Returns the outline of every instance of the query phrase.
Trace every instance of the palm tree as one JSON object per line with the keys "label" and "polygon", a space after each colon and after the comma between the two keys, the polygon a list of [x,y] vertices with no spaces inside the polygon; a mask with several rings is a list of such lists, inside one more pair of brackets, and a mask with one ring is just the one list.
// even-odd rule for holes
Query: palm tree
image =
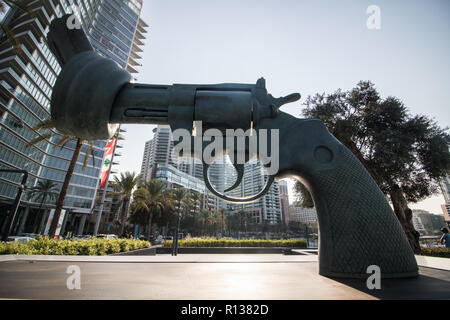
{"label": "palm tree", "polygon": [[168,205],[168,193],[164,191],[164,184],[161,180],[153,179],[146,183],[134,193],[134,206],[135,210],[143,210],[148,213],[147,232],[147,238],[149,241],[151,237],[152,221],[155,213],[160,213],[163,211],[164,207]]}
{"label": "palm tree", "polygon": [[121,237],[124,232],[127,216],[128,206],[132,193],[134,189],[141,181],[141,177],[135,173],[128,171],[120,174],[120,178],[114,176],[113,188],[115,192],[114,193],[122,197],[122,207],[121,211],[120,220],[121,225],[119,234]]}
{"label": "palm tree", "polygon": [[175,236],[173,246],[173,250],[172,255],[177,255],[178,247],[178,240],[180,225],[182,209],[183,209],[183,201],[185,200],[186,194],[186,190],[182,188],[178,188],[173,191],[173,196],[175,203],[176,201],[178,211],[177,224]]}
{"label": "palm tree", "polygon": [[59,137],[59,140],[55,146],[62,148],[66,146],[71,141],[75,141],[75,149],[71,160],[57,201],[54,215],[49,232],[49,237],[53,238],[55,235],[58,223],[67,193],[70,181],[74,171],[76,163],[79,157],[84,143],[88,144],[82,168],[84,170],[88,163],[90,155],[92,158],[93,165],[95,165],[94,152],[94,141],[83,140],[74,136],[66,135],[59,133],[55,130],[55,126],[52,120],[45,120],[35,127],[33,128],[37,133],[39,130],[46,131],[44,134],[39,133],[39,136],[27,144],[27,147],[31,147],[32,145],[36,145],[45,140],[49,140],[53,137]]}
{"label": "palm tree", "polygon": [[193,206],[193,210],[192,215],[193,215],[194,227],[197,223],[197,207],[200,203],[200,208],[201,206],[201,200],[202,200],[201,196],[199,192],[194,191],[192,192],[191,193],[190,199],[191,201]]}
{"label": "palm tree", "polygon": [[163,200],[164,198],[164,206],[163,210],[165,225],[165,235],[167,235],[167,231],[169,230],[169,224],[174,220],[175,202],[174,204],[173,194],[172,190],[165,190]]}
{"label": "palm tree", "polygon": [[[38,212],[40,213],[42,209],[44,203],[46,202],[47,198],[51,200],[55,200],[59,190],[58,189],[57,183],[47,179],[48,180],[39,181],[35,187],[30,190],[30,198],[40,202],[40,204]],[[46,214],[42,213],[42,216],[38,231],[41,230],[44,220]]]}
{"label": "palm tree", "polygon": [[210,215],[210,211],[207,209],[202,209],[200,212],[200,216],[202,220],[201,236],[205,234],[205,226],[207,223],[208,219]]}

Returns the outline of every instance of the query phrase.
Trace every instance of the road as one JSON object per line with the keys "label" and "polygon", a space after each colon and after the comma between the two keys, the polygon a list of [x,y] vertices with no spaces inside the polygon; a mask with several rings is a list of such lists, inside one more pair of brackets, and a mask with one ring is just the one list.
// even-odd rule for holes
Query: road
{"label": "road", "polygon": [[[134,258],[126,257],[98,257],[92,258],[68,257],[65,262],[63,257],[37,260],[8,261],[0,262],[0,298],[7,299],[171,299],[179,300],[216,299],[230,300],[253,299],[301,300],[318,299],[450,299],[450,271],[420,267],[420,277],[409,279],[381,279],[381,290],[367,290],[365,279],[355,280],[343,280],[326,278],[318,275],[318,265],[315,257],[302,256],[264,255],[186,255],[174,257],[167,255]],[[69,267],[76,265],[80,271],[80,289],[68,289],[67,281],[73,274],[66,273]]]}

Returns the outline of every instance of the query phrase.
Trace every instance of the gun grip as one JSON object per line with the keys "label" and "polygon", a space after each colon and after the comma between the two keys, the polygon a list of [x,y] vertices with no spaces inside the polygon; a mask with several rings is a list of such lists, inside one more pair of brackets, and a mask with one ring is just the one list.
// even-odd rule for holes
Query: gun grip
{"label": "gun grip", "polygon": [[[317,211],[320,232],[319,239],[319,273],[324,276],[358,278],[368,278],[367,268],[373,264],[380,267],[382,277],[390,278],[418,276],[418,269],[415,257],[400,223],[395,215],[383,193],[358,159],[328,131],[320,120],[301,120],[285,114],[281,117],[286,117],[285,127],[289,128],[279,134],[283,142],[280,151],[280,169],[295,176],[306,185],[312,195]],[[303,138],[298,137],[299,132]]]}

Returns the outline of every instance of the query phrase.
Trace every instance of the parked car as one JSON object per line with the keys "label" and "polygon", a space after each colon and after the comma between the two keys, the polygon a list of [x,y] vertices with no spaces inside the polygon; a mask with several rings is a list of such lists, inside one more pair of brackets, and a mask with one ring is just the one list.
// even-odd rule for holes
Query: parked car
{"label": "parked car", "polygon": [[36,239],[40,236],[39,234],[29,233],[21,233],[17,236],[25,237],[29,237],[35,239]]}
{"label": "parked car", "polygon": [[72,238],[77,239],[81,239],[79,240],[85,239],[89,239],[93,237],[90,235],[77,235]]}
{"label": "parked car", "polygon": [[115,239],[117,239],[117,236],[113,234],[100,234],[96,236],[98,237],[97,238]]}
{"label": "parked car", "polygon": [[138,238],[140,240],[147,240],[146,236],[142,235],[139,235]]}
{"label": "parked car", "polygon": [[7,238],[7,242],[13,242],[28,243],[26,242],[30,241],[35,239],[31,237],[21,236],[10,236]]}
{"label": "parked car", "polygon": [[164,237],[162,235],[158,235],[155,239],[153,239],[151,243],[154,245],[162,244],[164,241]]}

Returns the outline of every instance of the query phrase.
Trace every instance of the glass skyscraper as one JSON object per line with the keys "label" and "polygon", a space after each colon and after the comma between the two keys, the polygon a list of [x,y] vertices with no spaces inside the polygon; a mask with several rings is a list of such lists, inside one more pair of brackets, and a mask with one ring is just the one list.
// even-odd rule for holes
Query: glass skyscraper
{"label": "glass skyscraper", "polygon": [[[279,186],[276,180],[265,196],[255,202],[243,204],[233,204],[225,202],[212,194],[206,187],[203,177],[203,169],[202,164],[199,160],[189,157],[172,159],[171,155],[173,150],[173,140],[170,127],[166,125],[158,125],[153,131],[154,135],[152,140],[146,141],[141,169],[141,175],[146,180],[156,178],[175,186],[179,186],[203,193],[208,201],[204,208],[210,208],[214,212],[221,208],[226,208],[234,212],[244,212],[252,224],[259,224],[264,221],[274,225],[282,222],[282,211]],[[246,197],[256,194],[263,189],[267,178],[264,174],[264,170],[260,162],[253,159],[245,164],[245,170],[242,182],[236,189],[228,193],[229,196],[238,197]],[[210,182],[219,192],[223,192],[227,187],[233,185],[237,177],[235,170],[227,157],[218,159],[212,163],[209,169]]]}
{"label": "glass skyscraper", "polygon": [[[59,138],[51,138],[29,148],[26,144],[43,133],[32,129],[40,122],[49,118],[51,90],[61,69],[46,43],[46,36],[51,20],[70,12],[77,16],[93,47],[98,53],[111,59],[132,74],[137,73],[147,26],[140,16],[143,0],[42,0],[40,1],[22,1],[33,11],[31,15],[16,8],[11,8],[2,20],[11,30],[20,44],[20,48],[13,48],[12,43],[0,31],[0,169],[26,169],[29,173],[27,188],[33,188],[39,181],[50,179],[61,188],[76,142],[71,142],[62,148],[56,146]],[[106,141],[96,141],[94,151],[95,156],[94,163],[90,160],[85,171],[81,168],[88,146],[84,145],[71,180],[64,206],[69,212],[77,214],[88,214],[92,212],[98,186],[100,167],[103,158]],[[4,217],[17,192],[20,175],[0,173],[0,215]],[[28,217],[30,210],[38,208],[40,203],[25,193],[19,217],[21,226],[16,225],[16,230],[23,231],[25,220],[29,220],[26,225],[34,227],[28,232],[37,232],[38,222],[34,216]],[[48,206],[54,204],[54,200],[47,199]]]}

